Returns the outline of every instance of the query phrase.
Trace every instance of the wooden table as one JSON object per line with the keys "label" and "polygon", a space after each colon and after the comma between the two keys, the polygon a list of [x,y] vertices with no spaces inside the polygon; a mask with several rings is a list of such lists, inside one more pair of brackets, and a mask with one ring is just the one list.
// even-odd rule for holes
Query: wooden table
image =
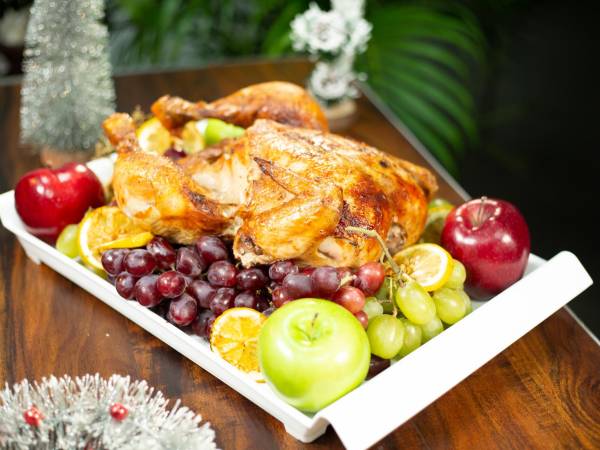
{"label": "wooden table", "polygon": [[[0,383],[39,378],[46,375],[79,375],[98,372],[105,377],[117,373],[145,379],[172,398],[181,398],[184,404],[201,413],[214,426],[220,448],[268,449],[304,447],[285,432],[281,424],[259,408],[169,347],[47,267],[36,265],[28,259],[14,238],[2,228],[0,232]],[[415,448],[600,448],[600,348],[565,310],[561,310],[375,446],[379,449]],[[196,70],[122,76],[116,79],[119,111],[130,111],[138,104],[146,109],[159,96],[168,93],[192,99],[214,99],[251,83],[279,79],[302,83],[311,68],[303,61],[287,61],[227,65]],[[11,189],[23,173],[39,165],[39,159],[19,145],[19,84],[0,85],[0,193]],[[358,119],[345,133],[405,158],[426,165],[425,160],[369,100],[363,98],[358,101]],[[336,433],[330,428],[327,433],[307,448],[331,449],[342,447]],[[441,195],[457,202],[461,197],[441,178]],[[361,410],[348,413],[364,414]]]}

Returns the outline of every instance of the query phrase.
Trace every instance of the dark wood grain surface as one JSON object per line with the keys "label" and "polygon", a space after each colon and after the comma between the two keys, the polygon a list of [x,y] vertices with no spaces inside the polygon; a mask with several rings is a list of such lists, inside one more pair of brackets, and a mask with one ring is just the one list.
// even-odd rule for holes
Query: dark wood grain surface
{"label": "dark wood grain surface", "polygon": [[[2,228],[0,232],[0,384],[16,382],[25,377],[33,379],[52,374],[80,375],[97,372],[104,376],[118,373],[146,379],[171,398],[179,398],[213,424],[220,448],[261,449],[296,448],[330,449],[342,447],[332,429],[311,445],[303,445],[287,434],[279,422],[196,365],[47,267],[36,265],[28,259],[12,235]],[[561,310],[375,446],[379,449],[412,448],[600,448],[600,348],[565,310]],[[302,61],[236,64],[185,71],[121,76],[116,79],[119,110],[130,111],[138,104],[147,109],[155,98],[168,93],[192,99],[213,99],[251,83],[277,79],[303,82],[310,68]],[[19,127],[19,84],[0,85],[0,193],[11,189],[22,174],[39,165],[39,158],[18,143]],[[417,163],[428,165],[405,139],[366,98],[359,99],[357,120],[345,133]],[[441,179],[441,195],[455,201],[461,198]],[[444,376],[444,367],[439,367],[439,376]],[[350,414],[367,414],[359,410]]]}

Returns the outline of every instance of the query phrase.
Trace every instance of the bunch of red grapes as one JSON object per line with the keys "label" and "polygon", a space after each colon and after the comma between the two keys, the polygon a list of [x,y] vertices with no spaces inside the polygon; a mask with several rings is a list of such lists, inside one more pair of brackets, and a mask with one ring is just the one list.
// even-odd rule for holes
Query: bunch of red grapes
{"label": "bunch of red grapes", "polygon": [[335,268],[331,266],[300,268],[294,262],[287,260],[276,262],[269,266],[259,266],[245,269],[237,267],[233,262],[231,251],[223,240],[215,236],[203,236],[194,245],[175,248],[163,237],[154,237],[144,249],[113,249],[105,251],[102,256],[102,265],[115,285],[117,291],[124,299],[132,299],[162,315],[170,322],[180,327],[190,326],[195,334],[208,338],[215,318],[232,307],[249,307],[268,315],[285,304],[296,299],[308,297],[326,298],[336,302],[354,314],[365,328],[369,320],[363,309],[366,298],[379,290],[385,277],[385,267],[379,263],[367,263],[353,273],[347,268]]}

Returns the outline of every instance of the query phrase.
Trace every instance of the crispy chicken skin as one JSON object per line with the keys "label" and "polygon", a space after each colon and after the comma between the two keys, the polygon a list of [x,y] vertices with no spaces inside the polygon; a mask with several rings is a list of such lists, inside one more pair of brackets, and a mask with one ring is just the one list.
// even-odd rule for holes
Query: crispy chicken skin
{"label": "crispy chicken skin", "polygon": [[329,133],[292,127],[265,120],[259,120],[246,131],[250,156],[261,168],[258,177],[251,182],[246,203],[239,213],[244,222],[235,237],[234,252],[245,266],[283,259],[293,258],[304,264],[317,266],[326,265],[356,267],[380,257],[381,249],[376,239],[358,233],[347,231],[346,227],[353,226],[377,231],[394,251],[417,241],[424,227],[427,211],[427,200],[437,189],[435,178],[425,169],[381,152],[365,144]]}
{"label": "crispy chicken skin", "polygon": [[323,130],[328,130],[327,119],[319,106],[303,88],[291,83],[275,81],[248,86],[228,96],[210,103],[202,102],[193,103],[177,97],[165,96],[158,99],[152,106],[152,111],[155,115],[167,129],[176,130],[191,120],[197,120],[205,118],[216,118],[245,128],[251,126],[255,120],[262,118],[293,126]]}
{"label": "crispy chicken skin", "polygon": [[204,234],[220,233],[231,222],[231,217],[237,208],[209,198],[210,191],[195,183],[186,173],[184,169],[165,157],[140,151],[135,133],[134,123],[129,115],[118,113],[112,115],[104,121],[103,126],[106,135],[117,148],[119,154],[115,166],[112,184],[116,201],[121,210],[149,229],[155,234],[164,236],[178,242],[192,242]]}
{"label": "crispy chicken skin", "polygon": [[[162,156],[139,151],[133,122],[127,114],[113,114],[103,124],[106,134],[119,151],[113,182],[116,200],[121,209],[153,232],[180,243],[190,244],[203,234],[218,234],[234,237],[234,253],[244,266],[267,264],[280,259],[295,259],[299,264],[357,267],[380,256],[382,251],[376,239],[346,229],[351,226],[377,231],[394,251],[417,241],[425,224],[428,200],[437,190],[436,180],[428,170],[379,151],[365,144],[326,132],[326,123],[319,108],[311,113],[304,102],[288,103],[277,88],[270,96],[267,86],[279,87],[288,83],[266,83],[246,88],[209,105],[219,105],[220,118],[249,127],[241,138],[227,140],[175,163]],[[199,112],[206,104],[192,114],[176,112],[164,97],[153,106],[174,132],[188,120],[209,116]],[[275,120],[263,119],[271,113]],[[251,94],[256,87],[256,98]]]}

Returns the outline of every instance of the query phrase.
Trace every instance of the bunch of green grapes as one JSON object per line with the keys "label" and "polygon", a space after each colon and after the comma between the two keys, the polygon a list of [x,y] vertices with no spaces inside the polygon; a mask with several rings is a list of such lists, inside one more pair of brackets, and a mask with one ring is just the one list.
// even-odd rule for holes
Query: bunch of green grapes
{"label": "bunch of green grapes", "polygon": [[385,359],[399,359],[407,355],[429,340],[439,334],[447,327],[457,322],[472,311],[471,300],[464,290],[466,272],[462,263],[454,259],[451,275],[444,286],[430,293],[412,279],[400,284],[390,277],[386,278],[382,287],[374,296],[368,298],[363,309],[369,320],[367,331],[371,347],[372,354]]}

